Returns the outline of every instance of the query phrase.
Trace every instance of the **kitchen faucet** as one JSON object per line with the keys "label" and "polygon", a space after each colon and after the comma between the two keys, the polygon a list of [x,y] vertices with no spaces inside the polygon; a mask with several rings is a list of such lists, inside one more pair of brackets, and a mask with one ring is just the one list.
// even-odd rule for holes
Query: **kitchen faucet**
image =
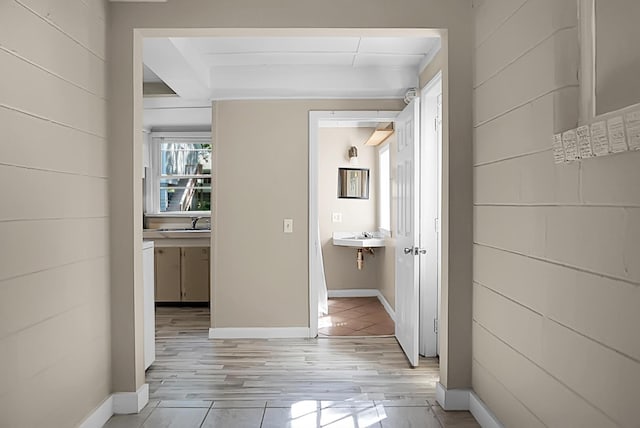
{"label": "kitchen faucet", "polygon": [[191,228],[195,230],[197,226],[198,221],[204,217],[192,217],[191,220]]}

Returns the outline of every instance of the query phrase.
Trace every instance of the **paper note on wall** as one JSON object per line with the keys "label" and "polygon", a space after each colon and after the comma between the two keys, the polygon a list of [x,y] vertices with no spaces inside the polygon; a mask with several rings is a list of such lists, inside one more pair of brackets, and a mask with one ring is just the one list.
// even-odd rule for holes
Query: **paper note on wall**
{"label": "paper note on wall", "polygon": [[555,134],[553,137],[553,148],[554,164],[560,164],[565,162],[565,154],[563,145],[562,140],[562,134]]}
{"label": "paper note on wall", "polygon": [[570,130],[562,133],[562,140],[565,153],[565,157],[566,161],[576,161],[579,157],[577,145],[577,138],[575,130]]}
{"label": "paper note on wall", "polygon": [[609,154],[609,142],[607,134],[607,129],[606,122],[601,121],[591,124],[590,129],[590,134],[592,146],[592,150],[595,156],[603,156]]}
{"label": "paper note on wall", "polygon": [[593,157],[593,153],[591,144],[590,131],[590,127],[586,125],[580,127],[576,129],[578,149],[580,158],[584,159]]}
{"label": "paper note on wall", "polygon": [[623,118],[621,116],[617,116],[607,121],[607,125],[611,152],[616,153],[626,151],[627,147],[625,131]]}
{"label": "paper note on wall", "polygon": [[627,139],[629,150],[640,150],[640,109],[626,114],[625,116]]}

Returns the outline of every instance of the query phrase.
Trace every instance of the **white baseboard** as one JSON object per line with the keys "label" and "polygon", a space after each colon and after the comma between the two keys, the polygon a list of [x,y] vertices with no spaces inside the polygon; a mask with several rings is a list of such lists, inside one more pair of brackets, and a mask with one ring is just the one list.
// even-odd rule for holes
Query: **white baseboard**
{"label": "white baseboard", "polygon": [[114,396],[110,395],[80,424],[77,428],[102,428],[111,417],[114,413],[113,408],[113,397]]}
{"label": "white baseboard", "polygon": [[471,391],[469,398],[469,410],[474,417],[478,422],[482,428],[504,428],[504,427],[486,405],[483,401],[478,398],[475,392]]}
{"label": "white baseboard", "polygon": [[256,339],[287,338],[308,338],[311,330],[307,327],[292,327],[270,328],[261,328],[258,327],[254,328],[209,328],[209,339],[243,339],[247,338]]}
{"label": "white baseboard", "polygon": [[447,390],[439,381],[436,385],[436,400],[444,410],[448,411],[469,410],[469,394],[470,390],[462,389],[451,389]]}
{"label": "white baseboard", "polygon": [[149,384],[144,384],[135,392],[121,392],[113,394],[113,409],[115,414],[136,414],[149,402]]}
{"label": "white baseboard", "polygon": [[339,290],[328,290],[328,297],[376,297],[380,294],[379,290],[375,289],[341,289]]}
{"label": "white baseboard", "polygon": [[446,411],[456,411],[467,410],[471,413],[482,428],[504,428],[503,426],[482,400],[477,396],[473,390],[461,389],[455,389],[447,390],[439,381],[436,385],[436,400],[441,407]]}
{"label": "white baseboard", "polygon": [[395,322],[395,312],[391,307],[389,303],[379,290],[378,291],[378,296],[377,294],[378,299],[381,303],[388,314],[393,321]]}
{"label": "white baseboard", "polygon": [[391,319],[395,322],[395,313],[390,304],[378,289],[346,289],[342,290],[328,290],[328,297],[377,297],[389,315]]}
{"label": "white baseboard", "polygon": [[133,414],[138,413],[145,407],[149,400],[149,384],[144,384],[135,392],[128,392],[114,393],[109,396],[81,422],[78,428],[102,428],[111,417],[115,414]]}

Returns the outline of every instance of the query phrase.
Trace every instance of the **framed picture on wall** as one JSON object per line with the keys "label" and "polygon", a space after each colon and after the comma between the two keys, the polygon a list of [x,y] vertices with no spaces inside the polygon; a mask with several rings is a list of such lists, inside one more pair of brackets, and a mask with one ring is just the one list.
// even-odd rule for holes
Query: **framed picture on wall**
{"label": "framed picture on wall", "polygon": [[338,198],[359,199],[369,199],[369,169],[357,168],[338,168]]}

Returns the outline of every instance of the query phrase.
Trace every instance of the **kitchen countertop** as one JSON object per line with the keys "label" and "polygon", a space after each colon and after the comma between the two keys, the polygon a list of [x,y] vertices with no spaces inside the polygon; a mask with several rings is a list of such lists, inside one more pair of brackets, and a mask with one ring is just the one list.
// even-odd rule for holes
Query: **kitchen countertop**
{"label": "kitchen countertop", "polygon": [[143,240],[153,240],[155,247],[209,247],[211,242],[211,231],[207,229],[143,229]]}

